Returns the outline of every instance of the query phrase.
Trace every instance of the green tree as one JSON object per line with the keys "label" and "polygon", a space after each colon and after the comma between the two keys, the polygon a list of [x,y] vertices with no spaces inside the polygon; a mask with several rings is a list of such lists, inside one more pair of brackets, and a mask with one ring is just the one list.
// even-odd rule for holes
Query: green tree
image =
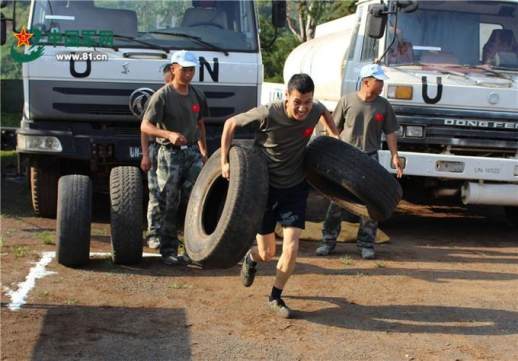
{"label": "green tree", "polygon": [[354,12],[356,4],[355,0],[344,0],[340,1],[324,0],[300,0],[296,1],[291,1],[287,2],[288,7],[287,16],[287,23],[290,30],[297,38],[300,42],[304,42],[313,39],[315,35],[316,26],[321,23],[336,19],[347,15]]}
{"label": "green tree", "polygon": [[[16,62],[11,59],[10,52],[11,46],[17,42],[17,39],[13,36],[13,31],[19,31],[23,25],[27,27],[28,23],[29,7],[29,2],[16,1],[16,29],[12,29],[8,24],[6,35],[7,40],[5,44],[0,47],[0,71],[1,69],[0,78],[3,79],[21,79],[22,77],[21,64]],[[6,18],[11,18],[12,14],[12,5],[9,5],[1,10]]]}
{"label": "green tree", "polygon": [[[275,30],[271,23],[271,1],[259,1],[258,6],[261,34],[260,32],[262,54],[264,67],[264,77],[266,81],[277,82],[283,82],[283,69],[286,58],[292,50],[302,42],[312,39],[317,25],[321,23],[329,21],[351,14],[355,11],[356,4],[356,0],[328,1],[292,1],[288,2],[288,27],[283,29],[278,29],[277,38],[273,42]],[[296,26],[301,29],[301,33],[294,32],[291,28]]]}

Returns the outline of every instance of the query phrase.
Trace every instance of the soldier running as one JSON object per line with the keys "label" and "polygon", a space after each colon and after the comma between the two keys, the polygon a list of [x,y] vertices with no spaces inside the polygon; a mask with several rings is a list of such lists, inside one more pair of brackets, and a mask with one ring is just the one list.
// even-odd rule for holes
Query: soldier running
{"label": "soldier running", "polygon": [[267,205],[257,237],[257,245],[246,254],[242,264],[241,277],[243,285],[247,287],[251,286],[254,280],[257,262],[268,262],[276,255],[276,240],[274,230],[277,222],[283,226],[283,237],[282,252],[278,262],[276,276],[268,303],[274,313],[285,318],[290,318],[290,310],[281,298],[283,290],[294,269],[299,245],[299,237],[305,226],[306,201],[308,194],[308,186],[304,178],[303,166],[304,150],[320,117],[327,130],[338,138],[338,132],[329,113],[321,103],[313,101],[314,83],[307,74],[296,74],[289,81],[285,100],[256,108],[228,119],[225,124],[222,136],[221,147],[222,176],[227,178],[231,177],[228,156],[235,129],[254,123],[260,126],[256,133],[255,144],[263,154],[268,164],[270,186]]}

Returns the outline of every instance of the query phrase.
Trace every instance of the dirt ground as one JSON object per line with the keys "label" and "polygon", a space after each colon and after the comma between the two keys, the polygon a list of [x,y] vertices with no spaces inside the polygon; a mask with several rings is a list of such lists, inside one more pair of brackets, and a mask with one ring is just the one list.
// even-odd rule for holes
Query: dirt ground
{"label": "dirt ground", "polygon": [[[454,207],[428,207],[405,204],[397,215],[381,226],[386,242],[377,246],[378,260],[362,261],[353,242],[340,244],[335,255],[325,259],[314,256],[315,241],[303,241],[296,271],[285,290],[286,302],[296,311],[294,320],[278,319],[269,314],[265,304],[275,270],[275,262],[261,266],[252,288],[241,287],[238,266],[227,270],[209,270],[163,266],[157,257],[145,257],[142,264],[132,267],[114,266],[108,257],[92,257],[90,264],[82,269],[65,268],[53,260],[46,268],[54,273],[38,280],[28,296],[27,303],[18,311],[10,311],[8,290],[16,290],[44,251],[55,251],[55,220],[36,218],[32,215],[25,182],[20,179],[2,179],[1,318],[1,360],[12,360],[304,360],[518,360],[518,232],[506,226],[497,214],[478,214]],[[96,211],[96,222],[92,227],[92,252],[110,252],[109,226],[102,209]]]}

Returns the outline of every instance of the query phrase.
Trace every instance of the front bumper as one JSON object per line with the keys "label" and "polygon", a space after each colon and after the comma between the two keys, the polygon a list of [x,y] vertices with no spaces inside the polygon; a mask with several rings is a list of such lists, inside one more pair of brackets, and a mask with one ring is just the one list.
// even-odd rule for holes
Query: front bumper
{"label": "front bumper", "polygon": [[96,129],[95,124],[85,123],[43,122],[33,122],[24,120],[17,132],[18,139],[23,141],[17,143],[17,152],[22,154],[51,155],[55,157],[82,160],[103,159],[108,162],[125,163],[133,163],[138,162],[140,155],[140,132],[138,127],[103,126]]}
{"label": "front bumper", "polygon": [[[518,183],[518,158],[493,158],[470,156],[408,152],[399,152],[399,157],[404,159],[404,174],[408,175],[450,179],[492,181]],[[391,173],[396,173],[391,163],[390,151],[381,149],[378,153],[380,164]]]}

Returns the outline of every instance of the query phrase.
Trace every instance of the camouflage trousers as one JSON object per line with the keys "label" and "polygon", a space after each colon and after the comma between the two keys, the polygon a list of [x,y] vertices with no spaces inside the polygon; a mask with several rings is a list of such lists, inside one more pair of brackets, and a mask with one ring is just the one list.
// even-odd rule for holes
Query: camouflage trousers
{"label": "camouflage trousers", "polygon": [[[341,222],[343,218],[349,219],[356,216],[349,213],[349,212],[332,202],[328,208],[323,226],[323,239],[322,243],[329,244],[334,246],[341,231]],[[379,223],[367,217],[357,217],[360,219],[360,223],[357,238],[357,246],[363,248],[374,248],[374,243],[378,225]]]}
{"label": "camouflage trousers", "polygon": [[160,193],[159,203],[160,215],[160,251],[162,255],[168,255],[172,253],[177,253],[179,244],[177,225],[177,218],[181,195],[186,201],[189,197],[193,186],[200,172],[203,165],[201,156],[196,143],[183,150],[163,145],[159,147],[158,156],[157,180]]}
{"label": "camouflage trousers", "polygon": [[148,150],[151,163],[151,167],[147,173],[149,197],[147,212],[147,217],[148,227],[147,238],[159,238],[160,220],[161,222],[160,213],[160,207],[159,203],[160,197],[160,190],[158,186],[157,171],[157,163],[159,144],[150,141]]}

